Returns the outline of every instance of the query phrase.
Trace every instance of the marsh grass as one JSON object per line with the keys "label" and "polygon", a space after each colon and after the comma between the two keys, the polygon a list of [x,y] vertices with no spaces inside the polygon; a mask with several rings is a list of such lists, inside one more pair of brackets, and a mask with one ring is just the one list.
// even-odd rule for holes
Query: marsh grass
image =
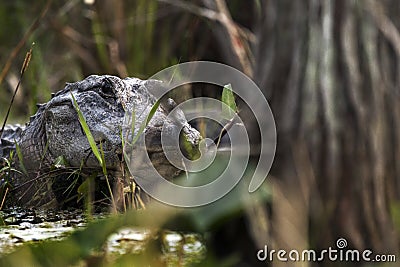
{"label": "marsh grass", "polygon": [[[97,159],[102,169],[103,174],[105,178],[109,192],[114,213],[117,213],[117,205],[109,179],[103,150],[101,141],[99,145],[100,149],[98,147],[91,132],[84,116],[71,90],[70,94],[76,111],[78,115],[78,119],[87,138],[92,152]],[[142,121],[139,128],[135,135],[135,129],[136,115],[134,109],[132,112],[130,129],[126,134],[127,139],[132,135],[132,141],[125,140],[124,136],[121,133],[121,137],[124,153],[124,160],[129,159],[125,153],[125,146],[133,147],[148,125],[156,112],[161,102],[157,100],[151,108],[144,121]],[[79,188],[79,193],[87,192],[88,198],[91,198],[94,186],[96,176],[90,175]],[[138,189],[133,181],[128,181],[130,185],[131,193],[133,196]],[[126,204],[124,194],[125,194],[124,189],[118,197],[123,199],[123,204],[126,210]],[[145,206],[143,202],[140,198],[140,193],[136,199],[142,208]],[[86,202],[87,209],[90,211],[92,201],[91,199]],[[135,202],[132,197],[131,203],[135,203]],[[125,169],[123,165],[120,169]]]}
{"label": "marsh grass", "polygon": [[[134,132],[132,132],[133,136],[132,141],[130,142],[126,142],[126,145],[133,146],[138,140],[141,135],[144,131],[147,126],[153,117],[158,108],[160,104],[160,103],[159,99],[152,107],[149,112],[149,113],[146,117],[146,118],[141,124],[137,133],[135,135]],[[133,123],[137,120],[136,119],[132,119],[132,123]],[[132,124],[131,129],[134,129],[134,124],[133,124]],[[132,116],[135,116],[135,113],[132,113]]]}
{"label": "marsh grass", "polygon": [[12,186],[10,182],[12,178],[13,173],[22,174],[20,171],[12,167],[12,164],[14,156],[14,152],[12,150],[10,153],[9,159],[5,158],[1,159],[4,161],[5,166],[0,169],[0,182],[1,180],[0,189],[0,200],[1,198],[0,210],[2,210],[4,204],[8,193],[10,189]]}
{"label": "marsh grass", "polygon": [[[86,120],[82,112],[79,107],[77,102],[71,90],[70,94],[76,111],[77,112],[79,121],[86,136],[92,151],[95,156],[99,162],[99,163],[102,168],[103,174],[106,180],[107,185],[110,193],[113,210],[115,214],[117,211],[116,204],[108,177],[106,163],[104,157],[104,153],[102,148],[102,144],[100,142],[100,152],[92,134],[86,122]],[[93,187],[94,179],[89,178],[93,176],[89,176],[87,180],[89,191],[88,197],[90,198]],[[93,201],[88,201],[88,208],[91,209],[91,202]]]}
{"label": "marsh grass", "polygon": [[[159,100],[154,103],[146,117],[140,124],[139,128],[135,134],[136,115],[135,108],[132,108],[129,122],[130,126],[125,134],[121,130],[121,137],[124,155],[123,160],[129,164],[130,162],[130,156],[126,154],[126,150],[132,151],[134,146],[141,136],[153,117],[160,105],[160,101]],[[141,189],[136,184],[131,176],[126,177],[124,171],[124,179],[126,183],[130,186],[124,187],[123,194],[129,193],[130,197],[126,198],[130,201],[126,206],[125,197],[123,199],[124,203],[124,207],[129,206],[127,207],[144,208],[145,210],[145,204],[141,197]],[[125,170],[125,165],[121,169]]]}
{"label": "marsh grass", "polygon": [[7,112],[0,131],[0,137],[1,137],[8,119],[9,115],[17,93],[21,83],[23,77],[28,67],[31,60],[32,55],[32,51],[34,44],[33,42],[31,46],[31,47],[28,52],[27,52],[23,63],[21,68],[20,73],[19,79],[15,89],[8,107]]}

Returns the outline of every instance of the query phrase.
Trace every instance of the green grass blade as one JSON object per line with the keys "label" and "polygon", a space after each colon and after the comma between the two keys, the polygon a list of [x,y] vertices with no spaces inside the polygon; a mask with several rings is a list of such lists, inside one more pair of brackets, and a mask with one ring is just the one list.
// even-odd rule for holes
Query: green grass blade
{"label": "green grass blade", "polygon": [[18,160],[19,158],[19,166],[24,174],[27,175],[28,175],[28,173],[24,165],[24,161],[23,156],[19,145],[16,141],[15,143],[16,149]]}
{"label": "green grass blade", "polygon": [[[131,118],[130,127],[131,125],[130,130],[127,134],[127,139],[129,136],[129,134],[132,134],[133,137],[135,133],[135,131],[136,115],[135,110],[133,107]],[[127,142],[129,146],[131,146],[134,144],[132,143]]]}
{"label": "green grass blade", "polygon": [[231,119],[237,111],[237,108],[234,95],[232,91],[232,87],[231,84],[228,84],[224,86],[222,94],[222,98],[221,101],[226,105],[222,105],[222,115],[228,119]]}
{"label": "green grass blade", "polygon": [[132,141],[131,145],[135,144],[137,140],[138,140],[140,136],[143,132],[146,127],[154,115],[158,108],[160,104],[160,101],[157,101],[153,106],[150,111],[146,119],[141,125],[138,132],[137,133],[134,137]]}
{"label": "green grass blade", "polygon": [[[117,212],[116,204],[111,187],[108,177],[107,170],[105,164],[102,165],[102,170],[105,177],[108,189],[111,197],[114,214],[115,213]],[[104,149],[103,151],[102,143],[100,143],[100,149],[101,153],[102,161],[105,162]]]}
{"label": "green grass blade", "polygon": [[[135,128],[136,118],[136,113],[134,108],[133,107],[131,118],[131,130],[130,128],[132,136],[134,135]],[[132,145],[131,143],[130,145]]]}
{"label": "green grass blade", "polygon": [[101,63],[105,70],[109,71],[111,65],[108,54],[107,45],[105,38],[106,35],[101,22],[97,14],[97,13],[94,12],[91,21],[92,25],[92,34],[95,41],[97,52],[98,57]]}
{"label": "green grass blade", "polygon": [[80,109],[76,100],[74,96],[71,91],[71,95],[73,102],[74,106],[78,114],[78,118],[81,125],[84,131],[91,148],[94,155],[95,155],[99,162],[101,166],[105,165],[105,164],[98,149],[92,134],[87,124],[83,114]]}
{"label": "green grass blade", "polygon": [[78,188],[78,190],[79,196],[77,201],[79,202],[83,196],[85,201],[86,211],[89,220],[93,219],[92,218],[93,202],[94,199],[95,181],[97,175],[96,171],[86,178],[86,179]]}

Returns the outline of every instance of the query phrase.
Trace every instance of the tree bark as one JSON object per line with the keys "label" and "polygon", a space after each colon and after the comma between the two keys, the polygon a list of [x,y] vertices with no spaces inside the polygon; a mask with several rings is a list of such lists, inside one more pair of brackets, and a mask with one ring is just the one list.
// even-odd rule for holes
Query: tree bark
{"label": "tree bark", "polygon": [[[400,191],[399,152],[400,109],[399,80],[400,53],[399,44],[399,20],[393,18],[393,8],[400,10],[396,1],[356,1],[332,0],[322,1],[312,0],[306,1],[272,0],[263,2],[264,21],[259,21],[256,31],[257,42],[253,50],[255,55],[254,77],[270,101],[276,120],[279,140],[277,154],[272,172],[280,195],[291,194],[291,198],[279,198],[273,205],[273,215],[276,221],[289,220],[298,214],[298,210],[282,212],[281,206],[301,207],[303,215],[309,218],[309,233],[304,229],[304,221],[294,225],[275,227],[277,240],[282,240],[282,235],[289,239],[296,230],[303,229],[305,236],[296,235],[299,239],[308,237],[310,243],[333,247],[337,238],[343,237],[349,241],[349,246],[360,249],[373,248],[375,252],[397,252],[399,242],[390,208],[399,200]],[[288,190],[296,185],[307,190]],[[308,164],[303,158],[309,158]]]}

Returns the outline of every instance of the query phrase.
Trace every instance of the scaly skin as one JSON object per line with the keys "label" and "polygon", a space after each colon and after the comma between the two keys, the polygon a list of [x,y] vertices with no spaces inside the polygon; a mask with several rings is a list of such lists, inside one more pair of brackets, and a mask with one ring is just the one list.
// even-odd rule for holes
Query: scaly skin
{"label": "scaly skin", "polygon": [[[91,149],[86,136],[81,126],[72,100],[71,93],[73,94],[84,116],[98,148],[103,150],[107,169],[110,173],[120,170],[123,151],[122,147],[121,134],[124,120],[125,112],[134,110],[136,115],[147,114],[156,101],[145,85],[162,86],[159,81],[144,81],[134,78],[121,79],[117,77],[106,75],[100,76],[92,75],[81,81],[75,83],[67,84],[64,89],[55,94],[49,102],[39,105],[39,109],[24,128],[9,128],[3,133],[0,145],[0,156],[7,156],[9,151],[13,149],[13,139],[17,142],[22,153],[23,163],[28,175],[16,175],[13,183],[15,188],[14,192],[20,204],[27,206],[39,206],[54,199],[54,195],[49,186],[44,186],[44,182],[40,175],[49,171],[56,159],[62,156],[71,168],[81,168],[91,173],[97,171],[101,173],[101,167]],[[160,138],[162,126],[166,124],[168,131],[182,131],[193,146],[197,147],[201,137],[198,131],[191,127],[182,116],[173,120],[166,117],[174,102],[170,99],[162,103],[145,129],[146,143],[146,148],[155,167],[164,177],[170,178],[175,176],[180,172],[166,160],[162,150]],[[135,133],[139,128],[142,120],[137,120],[135,126]],[[57,195],[58,202],[63,198]],[[140,179],[146,177],[134,177]]]}

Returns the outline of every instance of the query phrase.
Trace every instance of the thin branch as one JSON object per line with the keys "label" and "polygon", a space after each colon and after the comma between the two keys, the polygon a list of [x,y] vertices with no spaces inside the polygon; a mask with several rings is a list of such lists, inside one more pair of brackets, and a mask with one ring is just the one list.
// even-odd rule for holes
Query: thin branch
{"label": "thin branch", "polygon": [[232,127],[235,123],[235,117],[234,117],[230,120],[229,120],[227,124],[221,129],[220,133],[217,138],[214,139],[214,143],[216,143],[216,147],[218,148],[220,144],[222,137],[226,135],[227,133]]}
{"label": "thin branch", "polygon": [[31,25],[28,30],[24,35],[17,45],[12,51],[8,58],[2,71],[0,74],[0,84],[1,84],[8,72],[11,66],[11,64],[17,55],[34,31],[39,27],[40,23],[46,14],[49,8],[52,1],[53,0],[48,0],[44,8],[42,9],[41,13]]}
{"label": "thin branch", "polygon": [[247,75],[252,76],[253,72],[252,66],[249,55],[247,54],[251,51],[248,44],[244,39],[240,33],[239,29],[236,24],[233,20],[229,11],[226,4],[225,0],[215,0],[217,9],[219,14],[219,20],[225,28],[230,38],[230,42],[235,53],[239,60],[243,70]]}
{"label": "thin branch", "polygon": [[2,200],[0,207],[0,210],[2,210],[6,197],[9,190],[9,187],[7,187],[5,191],[5,193]]}
{"label": "thin branch", "polygon": [[1,129],[0,132],[0,138],[3,132],[12,106],[16,95],[20,86],[23,76],[28,66],[31,59],[32,53],[32,51],[34,43],[32,43],[32,45],[30,49],[26,54],[22,67],[20,72],[20,76],[18,82],[11,100]]}
{"label": "thin branch", "polygon": [[380,1],[375,1],[369,0],[367,6],[367,10],[371,15],[375,22],[378,28],[391,44],[399,57],[400,57],[400,34],[398,30],[392,21],[385,13],[384,7]]}
{"label": "thin branch", "polygon": [[218,21],[220,17],[218,13],[213,10],[207,8],[203,8],[189,2],[187,2],[180,0],[159,0],[157,1],[162,2],[173,6],[178,7],[184,10],[199,16],[207,18],[211,20]]}
{"label": "thin branch", "polygon": [[240,63],[242,69],[247,75],[252,76],[253,72],[251,60],[251,50],[248,41],[252,41],[255,39],[254,35],[249,30],[239,26],[233,20],[224,0],[214,0],[216,10],[200,7],[191,3],[180,0],[158,0],[161,2],[169,4],[180,8],[184,10],[199,16],[204,17],[210,20],[219,22],[223,26],[224,30],[229,36],[229,42],[235,55]]}

